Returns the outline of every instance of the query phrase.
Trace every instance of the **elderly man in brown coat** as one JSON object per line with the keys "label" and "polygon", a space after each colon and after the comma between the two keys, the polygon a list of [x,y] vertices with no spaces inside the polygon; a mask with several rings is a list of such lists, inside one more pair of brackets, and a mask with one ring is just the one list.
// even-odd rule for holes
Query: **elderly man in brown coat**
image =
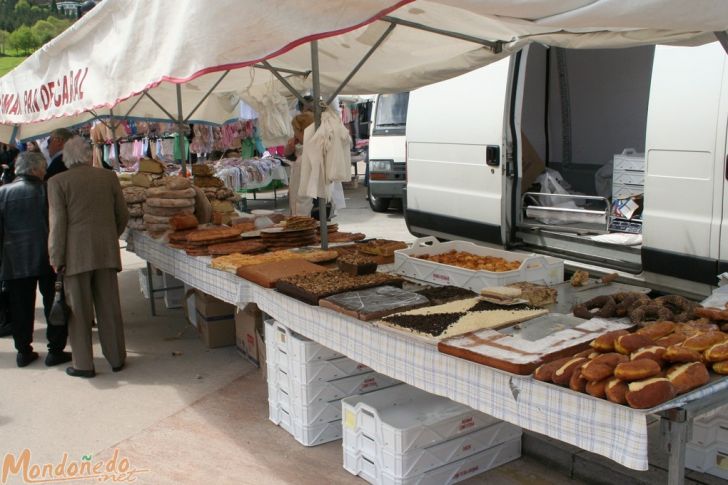
{"label": "elderly man in brown coat", "polygon": [[118,240],[127,225],[128,213],[119,181],[114,172],[104,169],[91,167],[91,149],[82,138],[76,137],[68,141],[64,148],[64,162],[68,170],[51,178],[48,183],[50,222],[49,248],[50,262],[56,271],[64,270],[66,299],[71,311],[69,322],[69,333],[74,365],[66,369],[67,374],[77,377],[95,377],[92,348],[91,327],[95,312],[102,351],[115,373],[124,367],[126,353],[117,277],[117,273],[122,269]]}

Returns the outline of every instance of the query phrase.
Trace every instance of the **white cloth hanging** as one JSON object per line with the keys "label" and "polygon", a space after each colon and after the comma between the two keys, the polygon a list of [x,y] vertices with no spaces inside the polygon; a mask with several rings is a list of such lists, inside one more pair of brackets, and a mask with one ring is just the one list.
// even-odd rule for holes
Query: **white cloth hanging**
{"label": "white cloth hanging", "polygon": [[289,139],[293,136],[291,124],[291,117],[286,99],[276,89],[276,85],[272,80],[263,93],[253,92],[249,90],[243,95],[246,101],[258,114],[259,132],[261,138],[265,146],[272,146],[285,145]]}
{"label": "white cloth hanging", "polygon": [[338,115],[332,110],[325,110],[321,116],[321,124],[318,130],[314,131],[314,125],[310,125],[304,132],[304,145],[301,160],[301,186],[298,194],[314,198],[319,197],[331,200],[331,182],[342,182],[351,180],[351,139],[348,131],[342,123]]}

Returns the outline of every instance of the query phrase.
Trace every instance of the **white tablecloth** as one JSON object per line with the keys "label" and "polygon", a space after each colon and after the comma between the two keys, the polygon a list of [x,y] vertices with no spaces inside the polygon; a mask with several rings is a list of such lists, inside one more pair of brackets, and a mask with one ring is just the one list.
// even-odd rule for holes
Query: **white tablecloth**
{"label": "white tablecloth", "polygon": [[[378,327],[321,307],[309,305],[272,290],[266,289],[230,274],[209,268],[209,258],[187,256],[183,251],[169,248],[153,240],[143,233],[134,233],[135,251],[142,258],[190,285],[225,301],[241,306],[255,301],[261,310],[298,333],[372,368],[377,371],[432,393],[444,396],[472,407],[495,417],[607,457],[625,466],[638,470],[648,470],[647,413],[535,380],[529,377],[516,376],[482,365],[440,353],[433,345]],[[699,391],[691,393],[659,409],[668,408],[728,388],[728,379],[723,379]]]}

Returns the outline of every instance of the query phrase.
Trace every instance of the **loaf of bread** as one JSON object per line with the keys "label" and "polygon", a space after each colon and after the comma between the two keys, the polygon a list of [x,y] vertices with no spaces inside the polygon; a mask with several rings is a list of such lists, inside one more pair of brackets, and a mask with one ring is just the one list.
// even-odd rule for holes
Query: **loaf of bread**
{"label": "loaf of bread", "polygon": [[198,221],[196,217],[192,214],[178,214],[171,217],[170,216],[169,223],[173,230],[178,231],[189,229],[195,229],[198,225]]}
{"label": "loaf of bread", "polygon": [[[190,189],[192,184],[188,178],[177,176],[173,176],[164,178],[165,186],[170,190],[183,190]],[[193,194],[194,197],[194,191]]]}
{"label": "loaf of bread", "polygon": [[147,198],[146,201],[147,206],[155,207],[168,208],[177,208],[194,207],[195,203],[193,198],[176,199],[158,198]]}
{"label": "loaf of bread", "polygon": [[207,164],[201,163],[191,164],[192,174],[194,176],[210,176],[214,175],[214,170],[212,166]]}
{"label": "loaf of bread", "polygon": [[725,341],[728,337],[728,335],[719,331],[711,331],[694,335],[686,339],[681,345],[685,348],[701,352],[718,343]]}
{"label": "loaf of bread", "polygon": [[571,357],[567,357],[559,359],[540,365],[534,372],[534,378],[540,381],[547,382],[553,382],[553,375],[561,366],[573,358]]}
{"label": "loaf of bread", "polygon": [[667,347],[663,355],[663,359],[668,362],[678,363],[697,362],[702,361],[702,356],[700,352],[685,347],[680,344]]}
{"label": "loaf of bread", "polygon": [[620,336],[615,340],[614,345],[615,350],[620,353],[625,355],[629,355],[633,352],[643,347],[650,346],[653,344],[653,340],[647,336],[634,333]]}
{"label": "loaf of bread", "polygon": [[712,368],[715,373],[722,375],[728,375],[728,360],[724,361],[713,363]]}
{"label": "loaf of bread", "polygon": [[632,407],[638,409],[646,409],[654,407],[667,401],[675,397],[676,393],[675,386],[666,378],[658,377],[655,377],[644,380],[632,382],[628,386],[628,390],[625,396],[628,404]]}
{"label": "loaf of bread", "polygon": [[164,165],[158,161],[151,159],[145,158],[140,160],[139,165],[139,172],[155,174],[160,174],[164,173]]}
{"label": "loaf of bread", "polygon": [[231,202],[226,200],[220,201],[222,200],[214,200],[210,202],[214,211],[224,213],[234,212],[235,208]]}
{"label": "loaf of bread", "polygon": [[642,380],[656,376],[661,373],[661,368],[659,364],[653,360],[649,359],[641,359],[622,363],[616,366],[614,372],[614,376],[623,381],[633,381]]}
{"label": "loaf of bread", "polygon": [[674,322],[666,321],[659,321],[647,325],[636,332],[636,333],[647,336],[653,340],[656,340],[671,334],[675,331],[676,325]]}
{"label": "loaf of bread", "polygon": [[552,380],[555,384],[565,386],[569,384],[572,375],[575,370],[580,368],[587,360],[586,358],[571,358],[560,367],[553,372]]}
{"label": "loaf of bread", "polygon": [[142,204],[141,203],[138,203],[134,204],[129,204],[128,207],[129,216],[132,218],[137,218],[142,217],[144,213]]}
{"label": "loaf of bread", "polygon": [[581,370],[582,375],[589,381],[600,381],[612,376],[615,368],[619,364],[628,361],[627,356],[613,352],[612,351],[611,353],[601,354],[595,357],[587,363],[584,366]]}
{"label": "loaf of bread", "polygon": [[150,198],[167,199],[193,199],[195,196],[195,191],[193,188],[181,189],[171,189],[167,187],[154,187],[147,189],[146,196]]}
{"label": "loaf of bread", "polygon": [[665,348],[682,343],[687,337],[684,333],[676,332],[664,337],[660,338],[655,341],[655,344]]}
{"label": "loaf of bread", "polygon": [[692,362],[678,365],[668,370],[666,377],[674,386],[677,394],[683,394],[699,387],[707,383],[710,378],[708,371],[704,364],[700,362]]}
{"label": "loaf of bread", "polygon": [[240,234],[235,228],[216,228],[214,229],[208,229],[191,232],[187,237],[188,242],[205,242],[218,241],[233,238],[239,238]]}
{"label": "loaf of bread", "polygon": [[144,213],[149,214],[170,217],[179,214],[194,214],[194,206],[188,207],[178,208],[162,207],[158,207],[150,206],[144,203]]}
{"label": "loaf of bread", "polygon": [[704,351],[704,357],[707,362],[718,362],[728,360],[728,341],[726,341],[715,344]]}
{"label": "loaf of bread", "polygon": [[658,365],[662,365],[664,361],[663,357],[665,352],[665,348],[657,345],[650,346],[644,347],[632,353],[630,357],[631,360],[647,359],[654,360]]}
{"label": "loaf of bread", "polygon": [[625,397],[628,390],[628,386],[627,383],[615,377],[608,380],[605,386],[605,394],[607,399],[612,402],[619,404],[627,404],[626,397]]}
{"label": "loaf of bread", "polygon": [[125,201],[127,204],[142,203],[146,198],[146,189],[142,187],[130,186],[122,189]]}
{"label": "loaf of bread", "polygon": [[589,381],[582,375],[581,370],[584,364],[575,369],[570,378],[569,383],[569,389],[579,392],[585,392],[587,385]]}
{"label": "loaf of bread", "polygon": [[170,218],[167,216],[159,216],[151,214],[144,214],[143,219],[145,223],[156,224],[162,224],[167,225],[167,228],[169,228],[169,222]]}
{"label": "loaf of bread", "polygon": [[133,185],[138,187],[147,188],[151,187],[154,180],[161,177],[161,175],[156,175],[145,173],[137,173],[132,176],[131,180]]}
{"label": "loaf of bread", "polygon": [[624,335],[628,335],[630,333],[626,330],[619,330],[615,331],[608,332],[595,339],[590,343],[591,347],[600,352],[613,352],[615,349],[614,345],[617,338]]}
{"label": "loaf of bread", "polygon": [[609,379],[604,379],[599,381],[591,381],[587,383],[585,390],[588,394],[594,397],[601,398],[606,398],[605,389],[606,385]]}

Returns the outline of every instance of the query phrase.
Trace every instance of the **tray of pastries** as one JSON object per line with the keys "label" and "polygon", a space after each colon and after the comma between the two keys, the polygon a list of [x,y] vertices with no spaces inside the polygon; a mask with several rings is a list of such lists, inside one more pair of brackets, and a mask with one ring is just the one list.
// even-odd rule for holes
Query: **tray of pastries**
{"label": "tray of pastries", "polygon": [[375,273],[363,275],[352,275],[336,270],[331,270],[323,273],[299,275],[281,279],[276,284],[276,289],[283,293],[313,305],[317,305],[320,299],[340,293],[384,285],[401,286],[403,279],[384,273]]}

